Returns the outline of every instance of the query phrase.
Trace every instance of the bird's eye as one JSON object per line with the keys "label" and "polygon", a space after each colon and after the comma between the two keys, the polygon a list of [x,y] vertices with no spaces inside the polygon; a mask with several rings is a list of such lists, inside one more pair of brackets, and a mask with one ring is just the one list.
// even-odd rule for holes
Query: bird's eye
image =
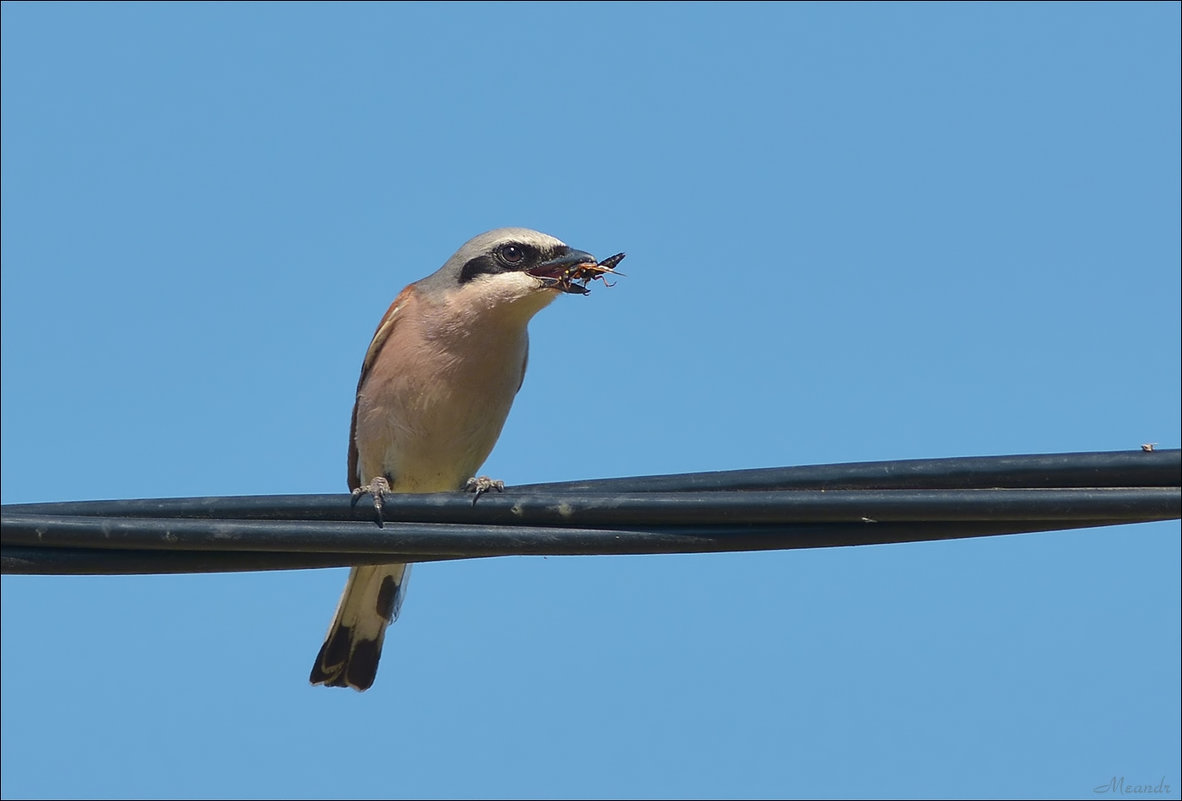
{"label": "bird's eye", "polygon": [[503,262],[509,265],[516,265],[520,264],[525,260],[526,254],[524,249],[518,245],[510,244],[504,244],[498,250],[498,255]]}

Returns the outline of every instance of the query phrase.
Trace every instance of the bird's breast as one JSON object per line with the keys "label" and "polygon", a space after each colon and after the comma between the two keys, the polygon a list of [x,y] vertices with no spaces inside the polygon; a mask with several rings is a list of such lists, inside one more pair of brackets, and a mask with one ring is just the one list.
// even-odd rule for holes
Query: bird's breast
{"label": "bird's breast", "polygon": [[527,331],[493,327],[482,330],[463,331],[452,337],[409,329],[387,342],[358,393],[356,438],[363,484],[377,475],[389,475],[394,491],[415,492],[441,491],[459,488],[476,472],[491,451],[501,431],[522,378],[528,345]]}

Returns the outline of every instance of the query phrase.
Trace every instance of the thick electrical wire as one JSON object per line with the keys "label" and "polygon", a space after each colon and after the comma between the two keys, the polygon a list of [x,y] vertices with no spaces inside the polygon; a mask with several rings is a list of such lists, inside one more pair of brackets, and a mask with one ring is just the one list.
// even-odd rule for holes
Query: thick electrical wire
{"label": "thick electrical wire", "polygon": [[719,552],[885,544],[1084,528],[1182,518],[1182,450],[912,460],[760,469],[525,485],[482,496],[476,504],[465,492],[386,496],[380,523],[368,497],[356,501],[347,495],[253,496],[15,504],[2,506],[0,567],[4,573],[73,574],[164,573],[286,569],[501,556]]}

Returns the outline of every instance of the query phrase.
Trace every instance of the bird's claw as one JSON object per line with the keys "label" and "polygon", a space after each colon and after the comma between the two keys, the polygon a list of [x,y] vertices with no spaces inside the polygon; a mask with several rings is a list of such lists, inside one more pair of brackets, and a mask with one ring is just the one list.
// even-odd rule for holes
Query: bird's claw
{"label": "bird's claw", "polygon": [[391,486],[388,480],[383,476],[378,476],[369,483],[352,490],[352,503],[356,504],[361,495],[370,494],[373,498],[373,504],[379,527],[383,526],[382,510],[384,502],[384,495],[391,492]]}
{"label": "bird's claw", "polygon": [[498,492],[503,492],[505,485],[504,481],[492,479],[486,476],[472,477],[467,480],[465,487],[466,491],[474,493],[473,506],[482,494],[494,489]]}

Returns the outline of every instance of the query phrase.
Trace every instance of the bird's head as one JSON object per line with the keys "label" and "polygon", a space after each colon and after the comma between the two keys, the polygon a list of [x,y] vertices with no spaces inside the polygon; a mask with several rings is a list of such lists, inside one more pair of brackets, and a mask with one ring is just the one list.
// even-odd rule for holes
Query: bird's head
{"label": "bird's head", "polygon": [[585,294],[586,290],[567,278],[581,268],[595,267],[596,259],[589,253],[574,249],[555,237],[527,228],[501,228],[478,235],[464,244],[437,272],[420,282],[419,289],[437,297],[495,313],[524,314],[527,319],[563,292]]}

